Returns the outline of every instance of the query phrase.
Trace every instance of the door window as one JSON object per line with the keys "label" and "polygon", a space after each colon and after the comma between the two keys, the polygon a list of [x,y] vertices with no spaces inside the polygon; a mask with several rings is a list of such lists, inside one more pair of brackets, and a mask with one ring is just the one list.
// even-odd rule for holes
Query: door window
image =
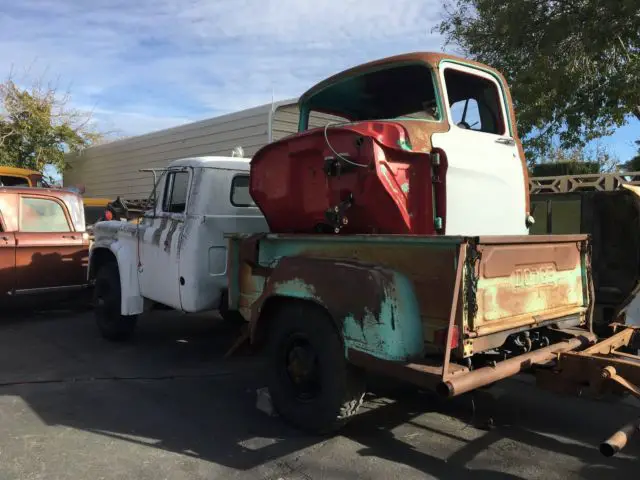
{"label": "door window", "polygon": [[66,217],[63,207],[57,202],[51,199],[27,197],[21,197],[20,220],[20,231],[25,232],[69,232],[71,229]]}
{"label": "door window", "polygon": [[187,196],[189,181],[189,171],[175,171],[173,172],[169,172],[166,179],[163,206],[163,211],[171,213],[184,213],[186,206]]}
{"label": "door window", "polygon": [[495,82],[480,76],[448,68],[444,71],[444,76],[451,113],[453,123],[461,128],[482,132],[501,135],[506,134],[506,124],[501,105],[501,95],[498,87]]}

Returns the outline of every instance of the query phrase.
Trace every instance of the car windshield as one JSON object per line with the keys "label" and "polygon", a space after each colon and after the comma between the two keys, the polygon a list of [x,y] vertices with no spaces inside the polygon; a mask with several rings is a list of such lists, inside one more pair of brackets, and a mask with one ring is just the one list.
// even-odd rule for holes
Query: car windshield
{"label": "car windshield", "polygon": [[406,64],[373,71],[341,80],[321,90],[307,99],[306,105],[308,112],[320,112],[327,113],[353,121],[365,120],[396,119],[406,117],[415,119],[440,120],[441,116],[437,106],[436,96],[431,69],[427,64]]}

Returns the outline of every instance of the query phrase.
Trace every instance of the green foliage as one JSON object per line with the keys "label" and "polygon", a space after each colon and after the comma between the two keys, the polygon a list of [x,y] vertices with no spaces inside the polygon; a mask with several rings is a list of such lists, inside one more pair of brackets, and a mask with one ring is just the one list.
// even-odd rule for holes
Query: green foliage
{"label": "green foliage", "polygon": [[65,152],[77,152],[100,141],[103,135],[92,129],[89,114],[66,107],[70,100],[68,95],[61,96],[51,87],[42,88],[38,82],[29,89],[20,88],[11,78],[0,85],[0,164],[42,171],[46,165],[52,165],[60,172],[65,168],[64,157]]}
{"label": "green foliage", "polygon": [[623,165],[624,170],[629,171],[640,171],[640,140],[636,140],[635,142],[638,147],[637,154],[630,160]]}
{"label": "green foliage", "polygon": [[631,113],[640,119],[640,20],[638,0],[450,0],[445,9],[444,17],[437,28],[449,44],[457,45],[464,56],[480,61],[500,70],[508,80],[516,108],[519,133],[522,139],[530,159],[548,154],[554,139],[558,139],[562,148],[581,146],[592,140],[612,133],[614,128],[623,125]]}
{"label": "green foliage", "polygon": [[594,148],[576,147],[567,150],[557,146],[550,147],[546,156],[540,159],[538,163],[530,166],[530,175],[536,177],[547,176],[594,174],[604,172],[609,172],[617,170],[620,166],[616,157],[609,152],[605,147],[598,145]]}
{"label": "green foliage", "polygon": [[600,172],[600,165],[595,162],[558,162],[554,163],[549,163],[537,164],[531,167],[531,176],[536,177],[571,175],[592,174],[596,174]]}

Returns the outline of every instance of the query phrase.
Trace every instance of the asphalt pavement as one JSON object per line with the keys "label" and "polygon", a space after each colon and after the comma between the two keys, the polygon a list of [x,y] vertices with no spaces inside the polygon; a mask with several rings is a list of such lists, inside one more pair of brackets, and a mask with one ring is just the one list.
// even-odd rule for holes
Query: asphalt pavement
{"label": "asphalt pavement", "polygon": [[256,409],[256,390],[264,385],[260,359],[242,352],[228,360],[223,357],[238,332],[210,315],[189,316],[166,311],[142,317],[136,339],[120,345],[101,340],[89,311],[25,312],[6,313],[0,324],[0,479],[284,479],[471,479],[595,479],[634,478],[640,473],[640,438],[635,439],[620,455],[607,459],[598,453],[598,443],[638,414],[638,404],[628,401],[614,403],[556,396],[536,389],[531,383],[517,378],[447,403],[410,386],[374,378],[364,410],[337,435],[330,437],[311,437]]}

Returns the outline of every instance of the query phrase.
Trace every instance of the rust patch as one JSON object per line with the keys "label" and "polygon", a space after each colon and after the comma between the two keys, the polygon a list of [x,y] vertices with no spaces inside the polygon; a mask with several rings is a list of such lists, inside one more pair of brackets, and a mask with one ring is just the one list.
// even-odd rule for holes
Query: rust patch
{"label": "rust patch", "polygon": [[[503,246],[492,246],[478,245],[478,250],[482,256],[481,266],[483,278],[489,278],[506,277],[517,273],[516,269],[522,265],[522,269],[538,270],[554,266],[557,271],[573,270],[581,262],[579,246],[574,243],[568,244],[552,244],[548,245],[542,244]],[[543,276],[545,272],[537,272]]]}
{"label": "rust patch", "polygon": [[312,300],[325,307],[335,320],[341,321],[350,315],[363,326],[367,320],[380,318],[385,288],[389,289],[393,282],[392,274],[382,267],[355,261],[328,261],[324,259],[304,257],[283,257],[268,278],[262,293],[252,306],[251,317],[252,325],[257,322],[262,304],[271,296],[278,293],[278,287],[289,282],[297,282],[313,290]]}
{"label": "rust patch", "polygon": [[[426,389],[435,390],[436,386],[440,383],[443,377],[443,364],[437,361],[433,363],[414,363],[392,362],[378,358],[364,352],[352,349],[349,349],[347,355],[350,362],[365,369],[385,375],[403,380]],[[468,368],[458,364],[450,363],[448,367],[447,378],[469,372]]]}
{"label": "rust patch", "polygon": [[452,244],[449,248],[421,244],[393,245],[369,245],[362,243],[351,245],[334,245],[328,250],[314,249],[307,250],[301,255],[322,259],[331,259],[351,261],[354,259],[396,271],[406,276],[412,283],[418,299],[420,313],[423,318],[438,319],[446,326],[451,306],[450,302],[455,280],[455,259],[457,255],[456,246]]}
{"label": "rust patch", "polygon": [[171,223],[171,224],[164,243],[164,250],[165,252],[169,252],[171,248],[172,242],[172,238],[179,225],[179,222],[173,219],[172,218]]}
{"label": "rust patch", "polygon": [[560,355],[558,363],[553,371],[541,372],[537,373],[538,384],[543,388],[557,392],[586,393],[597,396],[607,391],[622,391],[615,384],[606,382],[607,378],[603,374],[603,370],[607,367],[613,367],[627,380],[640,386],[640,357],[620,352],[617,349],[631,345],[634,337],[638,334],[638,329],[629,328],[621,331],[607,339],[579,352],[567,352]]}
{"label": "rust patch", "polygon": [[593,340],[587,332],[583,332],[570,339],[502,361],[493,366],[483,367],[461,375],[452,377],[438,386],[438,391],[442,396],[453,397],[515,375],[534,366],[551,362],[561,353],[577,349],[589,344]]}
{"label": "rust patch", "polygon": [[397,123],[401,125],[406,129],[411,145],[412,151],[419,152],[430,152],[432,149],[432,134],[437,133],[443,133],[449,131],[450,127],[448,123],[444,121],[440,122],[431,122],[415,120],[394,120],[394,123]]}
{"label": "rust patch", "polygon": [[168,222],[168,218],[166,217],[162,217],[160,221],[160,224],[158,228],[153,232],[151,240],[151,244],[157,246],[159,246],[162,233],[166,227]]}
{"label": "rust patch", "polygon": [[239,255],[240,263],[243,264],[248,265],[249,269],[241,269],[249,274],[266,276],[271,272],[271,268],[262,266],[258,263],[259,253],[259,242],[266,236],[265,232],[260,234],[256,234],[244,239],[239,242]]}

